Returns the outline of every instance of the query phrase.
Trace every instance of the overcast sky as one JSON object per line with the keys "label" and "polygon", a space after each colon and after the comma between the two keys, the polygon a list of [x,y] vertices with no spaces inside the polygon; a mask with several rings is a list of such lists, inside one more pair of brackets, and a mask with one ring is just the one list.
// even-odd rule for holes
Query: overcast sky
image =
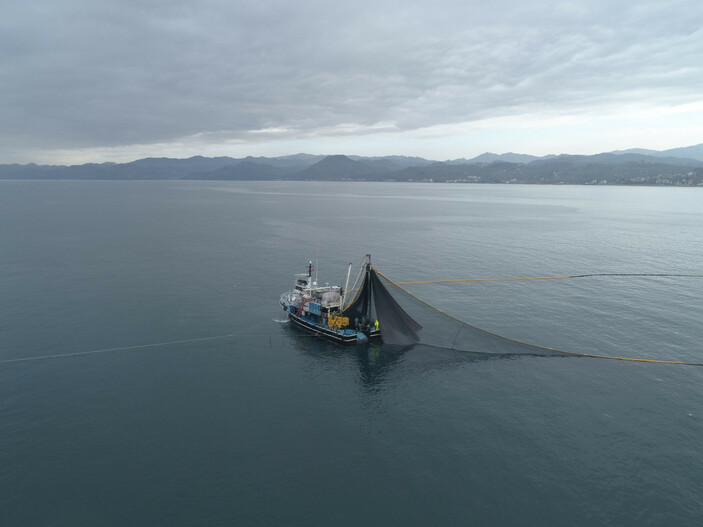
{"label": "overcast sky", "polygon": [[662,149],[703,143],[703,2],[670,0],[602,1],[423,0],[334,2],[329,0],[251,1],[225,0],[55,0],[51,2],[0,0],[0,163],[74,163],[130,160],[150,156],[284,155],[304,152],[316,154],[415,155],[438,160],[473,157],[485,151],[535,154],[590,153],[635,147]]}

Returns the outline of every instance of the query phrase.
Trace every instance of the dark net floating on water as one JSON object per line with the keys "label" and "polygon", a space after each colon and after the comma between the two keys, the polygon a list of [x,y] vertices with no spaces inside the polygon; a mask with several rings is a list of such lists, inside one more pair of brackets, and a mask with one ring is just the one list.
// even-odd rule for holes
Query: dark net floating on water
{"label": "dark net floating on water", "polygon": [[384,285],[379,277],[379,273],[373,268],[369,267],[362,285],[351,304],[345,310],[345,315],[352,319],[378,320],[384,344],[398,346],[410,346],[416,344],[466,351],[499,354],[560,355],[559,351],[518,341],[489,332],[460,320],[421,300],[383,275],[388,284]]}
{"label": "dark net floating on water", "polygon": [[[491,332],[465,322],[422,300],[368,264],[364,281],[353,301],[345,310],[346,315],[363,320],[378,320],[384,344],[407,347],[417,344],[435,347],[478,353],[512,355],[561,356],[565,355],[633,362],[703,366],[703,363],[678,361],[667,359],[650,359],[591,354],[563,350],[524,342]],[[578,278],[601,276],[650,276],[703,277],[699,274],[679,274],[609,273],[552,277],[526,278],[522,280]],[[473,280],[442,280],[416,283],[456,282]],[[379,275],[388,283],[382,284]]]}
{"label": "dark net floating on water", "polygon": [[419,334],[419,342],[431,346],[473,352],[511,355],[518,354],[541,355],[561,355],[559,351],[519,341],[479,328],[457,318],[422,300],[384,276],[388,284],[388,289],[399,304],[406,312],[416,320],[421,321],[422,329]]}

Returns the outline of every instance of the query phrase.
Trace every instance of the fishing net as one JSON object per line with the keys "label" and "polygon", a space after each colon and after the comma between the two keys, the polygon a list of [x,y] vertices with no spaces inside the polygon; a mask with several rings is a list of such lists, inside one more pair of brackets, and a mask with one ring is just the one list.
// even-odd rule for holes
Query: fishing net
{"label": "fishing net", "polygon": [[412,345],[420,342],[419,332],[423,329],[419,323],[406,313],[382,283],[375,270],[369,268],[363,284],[352,303],[345,311],[345,316],[355,321],[360,320],[363,326],[365,320],[378,320],[382,325],[381,334],[384,342],[390,344],[404,346]]}
{"label": "fishing net", "polygon": [[425,302],[383,275],[381,279],[375,269],[370,268],[364,281],[353,302],[345,311],[345,315],[359,319],[363,317],[378,320],[384,344],[399,346],[408,346],[416,344],[473,352],[499,354],[560,355],[558,351],[514,340],[482,329],[460,320]]}

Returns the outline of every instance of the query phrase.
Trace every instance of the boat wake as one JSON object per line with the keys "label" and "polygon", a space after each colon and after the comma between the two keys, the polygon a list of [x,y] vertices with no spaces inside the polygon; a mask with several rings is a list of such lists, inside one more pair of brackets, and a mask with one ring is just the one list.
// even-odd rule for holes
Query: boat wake
{"label": "boat wake", "polygon": [[276,319],[272,319],[274,322],[283,324],[288,322],[290,320],[286,319],[280,320]]}

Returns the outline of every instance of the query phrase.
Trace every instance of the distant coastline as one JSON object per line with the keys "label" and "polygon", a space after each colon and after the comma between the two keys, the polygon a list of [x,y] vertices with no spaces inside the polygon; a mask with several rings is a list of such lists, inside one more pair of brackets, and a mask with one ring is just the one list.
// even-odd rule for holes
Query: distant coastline
{"label": "distant coastline", "polygon": [[147,158],[127,163],[92,163],[68,166],[20,164],[0,165],[0,179],[39,180],[202,180],[225,181],[376,181],[399,182],[532,184],[703,186],[703,144],[664,152],[635,150],[589,155],[566,155],[538,157],[521,154],[484,154],[472,159],[462,159],[439,162],[416,157],[395,156],[375,157],[300,154],[280,157],[212,158],[197,156],[186,159],[160,158]]}

